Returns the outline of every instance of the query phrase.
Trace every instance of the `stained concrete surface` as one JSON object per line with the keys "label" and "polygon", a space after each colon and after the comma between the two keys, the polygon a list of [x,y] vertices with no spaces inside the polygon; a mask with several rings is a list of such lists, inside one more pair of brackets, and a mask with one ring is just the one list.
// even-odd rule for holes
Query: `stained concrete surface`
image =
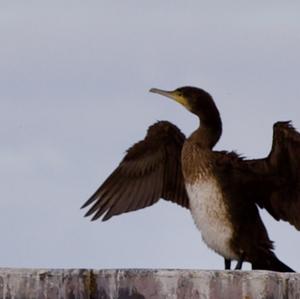
{"label": "stained concrete surface", "polygon": [[146,270],[141,269],[117,270],[55,269],[14,269],[2,268],[0,272],[0,299],[121,299],[174,299],[203,299],[228,298],[233,299],[238,298],[249,299],[268,298],[266,299],[295,298],[300,299],[300,274],[290,273],[281,273],[262,271],[221,271],[187,270]]}

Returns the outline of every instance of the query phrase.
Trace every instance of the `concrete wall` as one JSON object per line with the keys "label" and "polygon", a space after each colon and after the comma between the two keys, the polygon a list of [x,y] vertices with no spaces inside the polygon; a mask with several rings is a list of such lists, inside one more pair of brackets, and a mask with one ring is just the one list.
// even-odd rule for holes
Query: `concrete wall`
{"label": "concrete wall", "polygon": [[253,299],[264,298],[268,299],[293,298],[300,298],[300,274],[286,274],[262,271],[216,271],[184,270],[70,270],[0,269],[0,299],[79,299],[108,299],[112,298],[116,299],[173,298],[197,299],[208,298],[236,299],[234,298]]}

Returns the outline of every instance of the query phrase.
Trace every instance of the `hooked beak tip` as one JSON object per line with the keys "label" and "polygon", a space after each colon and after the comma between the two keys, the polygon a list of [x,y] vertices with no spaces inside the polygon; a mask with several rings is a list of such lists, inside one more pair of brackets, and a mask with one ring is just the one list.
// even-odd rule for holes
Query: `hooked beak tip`
{"label": "hooked beak tip", "polygon": [[158,94],[164,96],[173,98],[172,97],[172,92],[164,90],[163,90],[156,88],[152,88],[148,91],[150,92]]}
{"label": "hooked beak tip", "polygon": [[152,93],[157,93],[157,89],[156,88],[152,88],[148,91]]}

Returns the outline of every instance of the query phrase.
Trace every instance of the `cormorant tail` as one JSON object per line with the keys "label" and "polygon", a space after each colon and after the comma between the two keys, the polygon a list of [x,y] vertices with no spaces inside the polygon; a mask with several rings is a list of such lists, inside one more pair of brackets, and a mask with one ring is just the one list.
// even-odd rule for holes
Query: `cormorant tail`
{"label": "cormorant tail", "polygon": [[265,270],[281,272],[296,272],[278,259],[274,253],[272,253],[272,254],[265,258],[261,258],[256,260],[253,262],[252,263],[252,269],[255,270]]}

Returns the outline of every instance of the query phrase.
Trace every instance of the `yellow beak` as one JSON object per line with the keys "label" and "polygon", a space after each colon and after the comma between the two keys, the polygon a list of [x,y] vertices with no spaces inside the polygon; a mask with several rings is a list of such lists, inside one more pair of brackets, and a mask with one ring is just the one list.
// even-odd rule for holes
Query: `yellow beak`
{"label": "yellow beak", "polygon": [[153,93],[155,93],[159,94],[163,96],[165,96],[174,100],[182,105],[188,109],[190,108],[189,104],[186,98],[182,96],[179,92],[175,90],[173,91],[167,91],[155,88],[151,88],[149,91]]}

